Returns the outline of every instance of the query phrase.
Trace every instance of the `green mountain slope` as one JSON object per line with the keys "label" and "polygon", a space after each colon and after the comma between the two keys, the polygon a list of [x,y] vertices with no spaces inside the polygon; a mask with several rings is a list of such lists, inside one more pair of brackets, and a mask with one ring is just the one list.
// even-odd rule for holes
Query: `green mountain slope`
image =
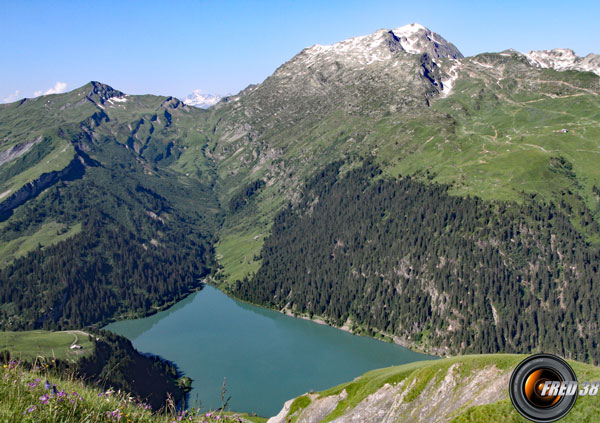
{"label": "green mountain slope", "polygon": [[[262,180],[265,186],[248,206],[233,213],[226,221],[218,248],[226,280],[236,280],[257,269],[261,262],[256,260],[275,213],[289,201],[295,202],[304,180],[324,166],[341,158],[374,157],[388,176],[409,175],[450,185],[454,195],[473,195],[490,200],[528,201],[528,194],[536,194],[538,201],[560,202],[565,191],[581,198],[568,200],[571,207],[582,201],[597,220],[600,216],[598,160],[600,120],[600,78],[593,73],[573,71],[560,72],[533,67],[523,55],[515,52],[489,53],[453,61],[443,57],[432,63],[423,55],[394,51],[383,59],[371,62],[320,51],[317,46],[305,50],[281,67],[260,85],[251,87],[212,109],[209,152],[219,171],[219,193],[223,205],[246,185]],[[384,55],[378,46],[371,53]],[[573,214],[574,225],[582,226]]]}
{"label": "green mountain slope", "polygon": [[13,103],[0,108],[3,156],[0,178],[7,193],[0,205],[0,294],[3,329],[74,328],[105,322],[116,316],[129,316],[149,313],[172,303],[200,286],[200,280],[208,273],[213,262],[212,244],[219,222],[219,205],[211,189],[212,179],[210,166],[201,154],[189,160],[185,150],[201,142],[195,125],[202,120],[202,110],[187,107],[176,99],[156,96],[128,96],[105,85],[94,82],[72,92]]}
{"label": "green mountain slope", "polygon": [[[513,407],[508,396],[508,383],[513,369],[526,356],[510,355],[480,355],[455,357],[437,361],[417,362],[368,372],[352,381],[321,392],[309,393],[287,402],[278,416],[271,418],[268,423],[340,422],[357,421],[366,422],[455,422],[526,422]],[[600,417],[600,405],[595,397],[580,397],[572,410],[561,422],[595,421]],[[576,362],[570,362],[580,381],[599,380],[600,368]]]}

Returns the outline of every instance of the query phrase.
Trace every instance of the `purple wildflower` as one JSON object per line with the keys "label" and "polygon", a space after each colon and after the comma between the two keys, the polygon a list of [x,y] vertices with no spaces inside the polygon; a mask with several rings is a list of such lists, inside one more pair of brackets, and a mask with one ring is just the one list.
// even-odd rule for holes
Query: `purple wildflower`
{"label": "purple wildflower", "polygon": [[44,396],[39,397],[39,399],[44,405],[47,404],[50,397],[46,394],[42,395]]}
{"label": "purple wildflower", "polygon": [[23,414],[25,414],[33,412],[36,408],[36,406],[34,405],[32,406],[23,412]]}

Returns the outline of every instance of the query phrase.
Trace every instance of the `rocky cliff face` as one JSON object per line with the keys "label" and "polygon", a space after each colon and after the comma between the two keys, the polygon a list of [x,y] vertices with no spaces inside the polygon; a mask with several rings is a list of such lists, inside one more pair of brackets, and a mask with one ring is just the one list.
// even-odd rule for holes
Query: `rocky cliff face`
{"label": "rocky cliff face", "polygon": [[37,139],[32,141],[26,142],[19,144],[13,146],[4,151],[0,152],[0,166],[13,160],[27,153],[31,148],[43,139],[39,136]]}
{"label": "rocky cliff face", "polygon": [[[510,372],[504,371],[493,365],[487,366],[467,375],[461,375],[461,363],[455,363],[446,368],[441,368],[435,371],[432,378],[426,383],[419,394],[414,394],[420,381],[418,377],[409,377],[397,383],[386,383],[375,392],[363,399],[354,407],[331,421],[337,423],[355,422],[359,423],[438,422],[449,421],[456,412],[467,407],[495,403],[506,398]],[[344,389],[341,393],[322,397],[318,394],[306,394],[311,402],[308,406],[296,414],[296,423],[310,423],[324,421],[339,405],[348,400],[349,393]],[[286,403],[288,412],[270,419],[268,423],[285,423],[293,401]]]}
{"label": "rocky cliff face", "polygon": [[[497,354],[493,355],[465,356],[426,362],[421,362],[369,372],[353,381],[319,393],[308,393],[286,403],[279,414],[269,419],[267,423],[313,423],[324,422],[347,423],[396,423],[467,422],[522,421],[509,401],[508,390],[510,376],[514,368],[526,356]],[[577,404],[565,421],[596,421],[598,410],[582,402]],[[571,362],[577,374],[587,377],[600,373],[599,368],[579,363]]]}

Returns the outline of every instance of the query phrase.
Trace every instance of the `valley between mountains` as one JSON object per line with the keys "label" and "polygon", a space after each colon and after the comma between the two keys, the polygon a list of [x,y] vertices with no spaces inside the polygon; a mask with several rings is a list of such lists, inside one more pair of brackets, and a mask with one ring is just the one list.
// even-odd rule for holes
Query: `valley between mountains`
{"label": "valley between mountains", "polygon": [[[167,308],[208,283],[241,300],[299,316],[316,318],[358,334],[387,339],[425,353],[440,355],[549,352],[596,366],[600,363],[600,273],[600,55],[581,57],[566,49],[522,53],[511,50],[464,57],[456,46],[421,25],[413,24],[324,46],[316,45],[302,50],[263,81],[202,110],[172,97],[128,95],[101,82],[92,82],[69,93],[43,96],[0,105],[0,325],[1,331],[98,329],[113,321],[147,315]],[[372,387],[352,403],[338,396],[321,417],[332,421],[375,392]],[[385,389],[421,383],[402,370],[402,379],[371,373]],[[317,398],[310,395],[285,412],[300,422]],[[428,367],[428,379],[449,377],[458,387],[457,368],[450,364],[441,370]],[[504,375],[509,364],[468,363]],[[320,396],[327,397],[356,394],[345,387]],[[494,402],[507,400],[504,396],[490,395]]]}

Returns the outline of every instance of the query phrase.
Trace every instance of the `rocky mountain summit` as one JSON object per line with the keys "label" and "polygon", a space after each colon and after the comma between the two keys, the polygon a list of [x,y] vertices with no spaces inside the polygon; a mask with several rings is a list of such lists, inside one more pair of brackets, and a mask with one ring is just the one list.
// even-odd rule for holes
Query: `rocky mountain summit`
{"label": "rocky mountain summit", "polygon": [[458,59],[463,57],[462,53],[451,43],[446,40],[440,35],[417,23],[413,23],[393,30],[391,31],[400,41],[405,51],[412,54],[422,54],[426,53],[435,59],[444,57],[452,59]]}
{"label": "rocky mountain summit", "polygon": [[546,50],[530,51],[526,56],[529,62],[534,66],[544,68],[552,68],[559,71],[566,70],[588,71],[596,74],[600,76],[600,55],[596,54],[589,54],[584,57],[577,56],[573,50],[557,48],[550,50]]}
{"label": "rocky mountain summit", "polygon": [[[304,115],[311,115],[315,112],[323,112],[325,108],[336,107],[343,103],[348,111],[358,109],[357,103],[364,99],[370,103],[380,100],[381,95],[388,97],[383,102],[402,107],[412,103],[424,104],[424,97],[430,96],[431,84],[439,91],[443,89],[438,65],[444,60],[459,59],[463,57],[459,50],[441,36],[418,24],[414,23],[395,29],[381,29],[371,34],[352,38],[330,45],[316,45],[306,48],[279,68],[261,84],[229,98],[229,103],[244,99],[244,105],[258,101],[256,112],[280,103],[297,103],[309,98],[318,99],[318,104],[304,110]],[[253,110],[247,110],[244,115],[251,117],[255,114]],[[294,107],[290,104],[285,110],[290,113]]]}
{"label": "rocky mountain summit", "polygon": [[327,56],[342,60],[346,63],[354,63],[358,65],[364,65],[393,59],[396,53],[400,52],[412,54],[427,54],[435,59],[445,58],[456,59],[464,57],[457,48],[438,34],[416,23],[393,29],[381,29],[372,34],[352,38],[330,45],[315,45],[304,50],[303,53],[309,57],[306,64],[311,65]]}

